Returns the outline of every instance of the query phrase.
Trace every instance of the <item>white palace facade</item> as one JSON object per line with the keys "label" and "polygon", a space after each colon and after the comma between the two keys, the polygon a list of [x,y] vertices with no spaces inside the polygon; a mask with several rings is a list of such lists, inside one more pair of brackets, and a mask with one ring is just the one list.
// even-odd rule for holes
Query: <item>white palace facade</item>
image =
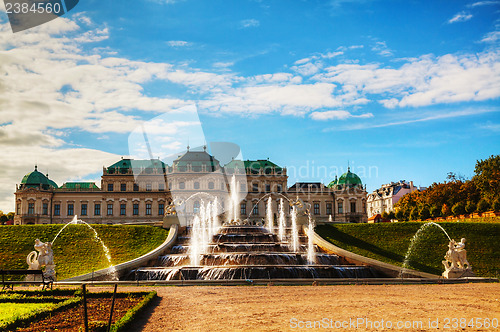
{"label": "white palace facade", "polygon": [[173,203],[177,209],[181,207],[187,216],[196,213],[204,199],[217,197],[222,209],[228,210],[228,194],[233,175],[236,180],[240,205],[234,209],[239,219],[248,219],[253,222],[259,221],[265,217],[268,197],[272,197],[272,209],[275,217],[281,201],[285,204],[284,208],[290,209],[288,201],[300,198],[308,207],[316,222],[367,222],[367,192],[358,176],[349,171],[327,185],[318,182],[304,183],[296,183],[287,187],[287,170],[268,160],[234,160],[224,166],[204,149],[199,151],[189,150],[168,165],[158,159],[146,160],[122,159],[108,167],[104,167],[100,187],[93,182],[67,182],[59,186],[47,176],[38,171],[35,165],[35,170],[25,175],[20,184],[16,186],[15,198],[16,204],[14,224],[48,224],[67,223],[76,215],[88,223],[107,224],[157,222],[162,220],[168,206]]}

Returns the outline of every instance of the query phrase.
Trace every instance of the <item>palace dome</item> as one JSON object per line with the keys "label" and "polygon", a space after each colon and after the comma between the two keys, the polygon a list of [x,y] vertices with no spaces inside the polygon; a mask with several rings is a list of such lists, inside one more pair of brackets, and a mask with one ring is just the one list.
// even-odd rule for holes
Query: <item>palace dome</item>
{"label": "palace dome", "polygon": [[56,183],[48,178],[47,176],[37,170],[37,166],[35,166],[35,170],[25,175],[21,181],[21,184],[25,187],[40,187],[44,189],[48,189],[51,187],[57,188],[58,187]]}
{"label": "palace dome", "polygon": [[337,178],[328,185],[329,188],[334,188],[334,186],[340,187],[341,186],[349,187],[362,186],[362,182],[360,178],[354,173],[350,172],[350,170],[348,167],[348,171],[340,176],[341,177],[337,179]]}

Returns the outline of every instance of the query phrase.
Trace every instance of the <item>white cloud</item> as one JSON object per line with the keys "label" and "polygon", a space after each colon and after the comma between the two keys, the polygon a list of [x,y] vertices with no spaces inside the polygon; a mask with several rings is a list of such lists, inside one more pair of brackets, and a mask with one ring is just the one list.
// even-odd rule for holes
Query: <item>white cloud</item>
{"label": "white cloud", "polygon": [[458,13],[446,22],[449,24],[460,22],[464,22],[470,20],[473,16],[473,15],[464,11]]}
{"label": "white cloud", "polygon": [[377,41],[373,47],[372,46],[372,50],[378,53],[379,55],[384,56],[392,56],[393,54],[392,50],[389,49],[385,41]]}
{"label": "white cloud", "polygon": [[500,40],[500,31],[494,31],[487,33],[481,40],[481,42],[488,43],[495,43]]}
{"label": "white cloud", "polygon": [[240,21],[240,27],[243,28],[248,28],[257,27],[260,25],[260,21],[259,21],[255,19],[247,19]]}
{"label": "white cloud", "polygon": [[498,1],[480,1],[471,4],[467,6],[470,7],[475,7],[487,5],[496,5],[500,4],[500,2]]}
{"label": "white cloud", "polygon": [[312,119],[317,120],[323,121],[330,120],[344,120],[350,118],[369,118],[373,117],[373,113],[367,113],[359,115],[354,115],[347,111],[343,110],[331,110],[333,111],[315,112],[311,113],[310,116]]}

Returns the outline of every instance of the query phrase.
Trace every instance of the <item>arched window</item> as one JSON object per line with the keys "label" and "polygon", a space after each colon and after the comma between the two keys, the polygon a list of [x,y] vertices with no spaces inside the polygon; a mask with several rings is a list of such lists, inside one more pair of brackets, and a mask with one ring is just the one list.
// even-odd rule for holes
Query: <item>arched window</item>
{"label": "arched window", "polygon": [[200,203],[199,201],[195,201],[193,205],[193,211],[194,213],[198,213],[200,209]]}
{"label": "arched window", "polygon": [[208,185],[208,189],[214,189],[214,182],[209,182]]}

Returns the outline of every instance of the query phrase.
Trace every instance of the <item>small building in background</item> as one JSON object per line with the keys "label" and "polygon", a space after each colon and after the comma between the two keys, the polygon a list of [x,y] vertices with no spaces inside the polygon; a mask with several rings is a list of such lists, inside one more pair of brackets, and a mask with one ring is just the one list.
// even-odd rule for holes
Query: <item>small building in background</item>
{"label": "small building in background", "polygon": [[422,190],[426,188],[419,187],[414,187],[413,181],[407,182],[404,180],[400,181],[382,185],[381,188],[377,189],[368,195],[367,200],[367,209],[368,219],[378,214],[382,215],[384,212],[389,213],[394,210],[394,206],[399,200],[403,196],[416,190]]}

